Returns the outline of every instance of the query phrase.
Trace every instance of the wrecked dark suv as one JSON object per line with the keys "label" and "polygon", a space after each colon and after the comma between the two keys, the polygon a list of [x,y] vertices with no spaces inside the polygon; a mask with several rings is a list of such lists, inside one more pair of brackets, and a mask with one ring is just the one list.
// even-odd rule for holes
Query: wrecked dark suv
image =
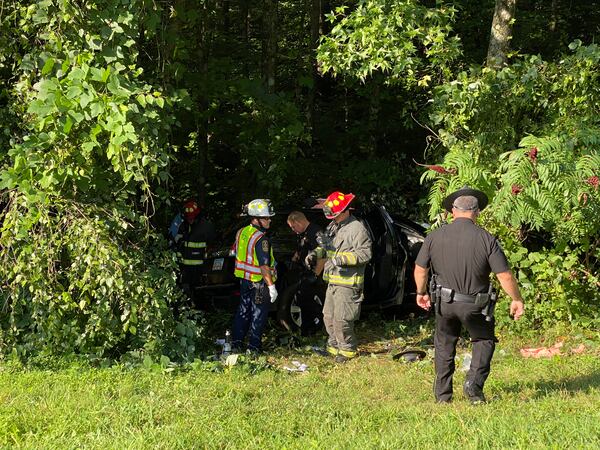
{"label": "wrecked dark suv", "polygon": [[[415,292],[413,277],[414,262],[425,236],[425,229],[419,224],[391,214],[382,206],[353,210],[353,215],[363,222],[371,236],[373,244],[373,257],[366,269],[363,308],[384,308],[406,304],[414,304]],[[280,296],[271,308],[277,313],[278,321],[288,328],[294,329],[300,326],[300,308],[296,300],[296,294],[301,274],[303,270],[292,258],[296,249],[297,237],[289,228],[286,222],[289,211],[277,213],[272,222],[269,232],[277,264],[278,278],[276,284]],[[237,228],[232,233],[227,233],[217,251],[211,254],[205,264],[206,271],[195,295],[197,306],[234,307],[239,300],[239,281],[233,276],[235,260],[231,250]],[[319,224],[324,230],[329,221],[324,217],[321,209],[315,208],[300,209],[310,221]],[[247,218],[239,223],[239,229],[249,223]],[[323,303],[325,298],[314,299]]]}

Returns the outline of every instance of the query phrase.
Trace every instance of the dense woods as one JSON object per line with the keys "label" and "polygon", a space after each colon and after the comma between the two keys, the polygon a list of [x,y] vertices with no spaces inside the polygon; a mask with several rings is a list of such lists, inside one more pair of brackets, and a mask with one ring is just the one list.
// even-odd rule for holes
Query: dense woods
{"label": "dense woods", "polygon": [[531,314],[521,326],[542,328],[558,320],[589,327],[598,326],[600,233],[600,47],[600,2],[579,0],[463,0],[450,2],[406,0],[238,0],[37,0],[6,1],[0,5],[0,140],[2,231],[0,242],[0,353],[19,354],[76,352],[111,358],[137,349],[183,358],[194,357],[203,334],[193,311],[172,312],[181,295],[175,281],[176,265],[163,236],[181,201],[195,195],[221,229],[232,224],[243,202],[263,195],[288,206],[335,189],[357,193],[362,203],[383,202],[391,210],[438,225],[442,218],[440,204],[444,194],[467,183],[486,191],[492,202],[482,219],[488,229],[499,235],[522,283]]}

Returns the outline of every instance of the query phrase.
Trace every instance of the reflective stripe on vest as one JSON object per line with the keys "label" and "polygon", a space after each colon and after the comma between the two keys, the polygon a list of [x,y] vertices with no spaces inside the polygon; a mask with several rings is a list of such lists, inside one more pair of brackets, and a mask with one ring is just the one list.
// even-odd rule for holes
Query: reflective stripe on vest
{"label": "reflective stripe on vest", "polygon": [[183,265],[192,266],[204,265],[204,260],[185,259],[183,259],[182,262]]}
{"label": "reflective stripe on vest", "polygon": [[[256,243],[265,234],[251,225],[247,225],[238,235],[235,245],[235,251],[236,257],[234,275],[239,278],[241,278],[255,282],[261,281],[263,279],[255,249]],[[276,274],[274,268],[274,260],[272,248],[270,254],[270,266],[272,271],[273,281],[275,281]]]}
{"label": "reflective stripe on vest", "polygon": [[197,249],[205,249],[207,246],[207,242],[187,241],[182,242],[183,248],[181,259],[181,264],[187,266],[198,266],[204,264],[205,255],[206,251],[200,251]]}
{"label": "reflective stripe on vest", "polygon": [[194,248],[206,248],[207,245],[206,242],[196,242],[186,241],[184,245],[185,247]]}

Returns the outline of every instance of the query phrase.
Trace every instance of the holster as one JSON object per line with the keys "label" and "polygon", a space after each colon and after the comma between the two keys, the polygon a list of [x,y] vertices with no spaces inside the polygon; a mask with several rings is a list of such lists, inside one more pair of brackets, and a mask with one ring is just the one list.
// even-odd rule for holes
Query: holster
{"label": "holster", "polygon": [[494,317],[495,312],[495,308],[497,301],[497,293],[494,289],[490,283],[490,285],[487,294],[479,294],[487,296],[487,301],[481,312],[485,317],[485,321],[490,322]]}
{"label": "holster", "polygon": [[265,282],[263,281],[259,281],[261,282],[254,282],[253,285],[255,289],[255,295],[254,302],[257,306],[265,302],[268,295],[268,288]]}
{"label": "holster", "polygon": [[441,286],[437,285],[436,275],[435,274],[430,278],[429,289],[430,301],[433,308],[434,313],[440,313],[440,305],[439,303],[441,298],[441,294],[440,290]]}
{"label": "holster", "polygon": [[484,307],[489,304],[490,298],[490,294],[488,293],[480,293],[476,295],[475,301],[475,305],[479,306]]}
{"label": "holster", "polygon": [[454,291],[452,289],[439,286],[438,285],[438,290],[440,293],[440,298],[442,302],[448,303],[452,302],[453,297],[453,293]]}

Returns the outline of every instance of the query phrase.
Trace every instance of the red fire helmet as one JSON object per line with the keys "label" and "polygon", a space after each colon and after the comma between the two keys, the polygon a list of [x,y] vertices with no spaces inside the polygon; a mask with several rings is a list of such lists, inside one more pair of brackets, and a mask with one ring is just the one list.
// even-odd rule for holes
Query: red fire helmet
{"label": "red fire helmet", "polygon": [[323,210],[325,215],[327,219],[333,219],[347,209],[347,208],[355,197],[352,193],[347,194],[337,191],[330,194],[325,201],[323,206]]}
{"label": "red fire helmet", "polygon": [[198,205],[195,201],[192,200],[185,203],[183,212],[185,218],[188,222],[192,222],[200,212],[200,209]]}

